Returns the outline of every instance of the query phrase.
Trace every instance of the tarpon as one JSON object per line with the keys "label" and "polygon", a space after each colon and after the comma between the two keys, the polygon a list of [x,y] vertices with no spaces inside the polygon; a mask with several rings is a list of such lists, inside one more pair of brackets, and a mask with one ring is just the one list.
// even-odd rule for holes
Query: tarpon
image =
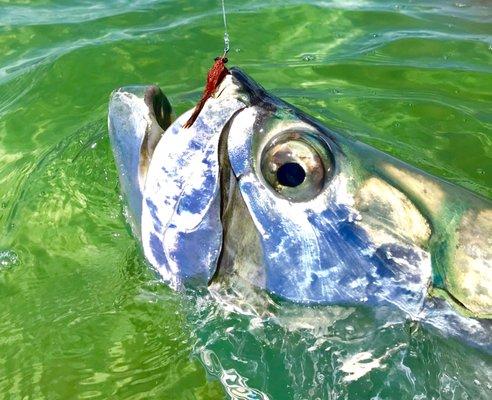
{"label": "tarpon", "polygon": [[148,261],[162,279],[174,289],[206,285],[230,275],[279,298],[306,305],[395,306],[410,318],[438,328],[444,334],[461,338],[492,353],[492,202],[465,189],[428,174],[352,138],[325,127],[297,108],[270,94],[239,69],[233,67],[190,128],[183,127],[192,109],[172,122],[171,105],[157,86],[124,87],[112,93],[109,109],[109,133],[127,209],[128,221]]}

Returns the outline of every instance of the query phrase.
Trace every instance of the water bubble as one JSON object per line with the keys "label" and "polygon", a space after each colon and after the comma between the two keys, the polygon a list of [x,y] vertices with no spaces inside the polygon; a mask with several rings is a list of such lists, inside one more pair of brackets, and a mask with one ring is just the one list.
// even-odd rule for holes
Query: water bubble
{"label": "water bubble", "polygon": [[306,54],[302,55],[302,57],[303,62],[304,61],[309,61],[307,62],[315,60],[315,55],[311,54]]}
{"label": "water bubble", "polygon": [[17,255],[14,251],[10,250],[1,250],[0,253],[0,270],[15,266],[19,264],[19,259]]}
{"label": "water bubble", "polygon": [[485,171],[483,169],[479,168],[478,169],[477,167],[476,172],[481,175],[485,175]]}

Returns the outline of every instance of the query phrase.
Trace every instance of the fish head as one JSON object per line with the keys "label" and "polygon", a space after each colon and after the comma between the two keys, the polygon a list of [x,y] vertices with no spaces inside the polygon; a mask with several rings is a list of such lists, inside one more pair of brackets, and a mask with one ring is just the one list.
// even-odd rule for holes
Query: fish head
{"label": "fish head", "polygon": [[[187,112],[171,124],[169,103],[156,87],[144,89],[124,88],[114,92],[110,103],[109,122],[111,140],[119,171],[122,190],[127,200],[129,218],[134,232],[140,239],[146,258],[168,284],[175,288],[187,285],[208,284],[214,279],[233,274],[282,298],[301,303],[368,303],[386,300],[416,305],[422,302],[423,294],[430,279],[430,263],[422,244],[428,239],[428,224],[417,209],[405,203],[406,198],[390,185],[370,172],[354,142],[332,132],[293,106],[271,95],[239,69],[232,69],[213,97],[209,99],[192,127],[183,128],[192,111]],[[416,227],[393,226],[398,215],[389,216],[392,201],[393,214],[404,214]]]}
{"label": "fish head", "polygon": [[205,285],[228,276],[236,276],[283,299],[306,304],[361,304],[392,303],[412,314],[420,312],[434,273],[431,267],[431,236],[439,201],[444,205],[449,199],[449,188],[441,182],[350,137],[332,131],[295,107],[270,94],[239,69],[233,68],[207,102],[191,128],[183,128],[191,114],[190,110],[171,123],[170,108],[156,89],[148,91],[146,96],[123,88],[113,94],[110,104],[109,122],[111,142],[117,163],[123,193],[127,199],[128,215],[148,261],[173,289],[189,285]]}

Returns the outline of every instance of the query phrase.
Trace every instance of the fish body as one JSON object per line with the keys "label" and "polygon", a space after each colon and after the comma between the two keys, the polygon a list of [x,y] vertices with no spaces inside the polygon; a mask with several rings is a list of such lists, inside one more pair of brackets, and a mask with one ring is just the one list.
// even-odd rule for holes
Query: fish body
{"label": "fish body", "polygon": [[232,68],[212,97],[207,100],[192,126],[184,129],[193,109],[172,122],[169,104],[155,87],[123,88],[114,92],[110,100],[109,123],[110,136],[128,209],[129,221],[149,263],[170,286],[176,289],[186,286],[204,285],[233,276],[274,296],[305,305],[331,305],[394,306],[413,319],[422,320],[448,335],[463,338],[492,352],[490,319],[492,315],[492,205],[489,200],[417,169],[371,147],[323,126],[305,113],[270,94],[238,68]]}

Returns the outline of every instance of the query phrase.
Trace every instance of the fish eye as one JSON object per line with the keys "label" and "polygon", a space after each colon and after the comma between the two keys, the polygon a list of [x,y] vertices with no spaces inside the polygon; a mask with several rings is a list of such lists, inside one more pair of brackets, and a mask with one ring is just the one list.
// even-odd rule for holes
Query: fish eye
{"label": "fish eye", "polygon": [[272,189],[283,197],[295,202],[309,200],[317,196],[322,190],[332,174],[333,168],[333,158],[326,145],[311,132],[284,132],[274,138],[267,144],[262,153],[260,163],[262,176]]}
{"label": "fish eye", "polygon": [[295,187],[300,185],[305,181],[306,173],[301,165],[297,163],[293,162],[287,162],[279,167],[277,171],[277,179],[279,184],[284,186],[291,187]]}

